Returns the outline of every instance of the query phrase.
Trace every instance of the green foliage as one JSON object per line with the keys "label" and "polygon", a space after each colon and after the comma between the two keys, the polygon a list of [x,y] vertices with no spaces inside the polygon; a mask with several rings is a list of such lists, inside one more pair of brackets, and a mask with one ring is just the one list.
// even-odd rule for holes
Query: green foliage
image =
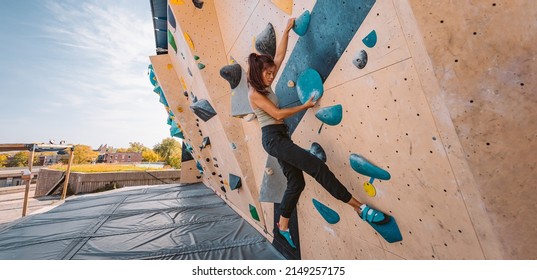
{"label": "green foliage", "polygon": [[75,145],[74,150],[74,154],[73,163],[75,164],[79,164],[90,163],[95,162],[99,154],[98,152],[92,150],[90,146],[84,145]]}
{"label": "green foliage", "polygon": [[6,167],[21,167],[28,166],[29,157],[30,153],[26,151],[20,151],[22,152],[17,152],[14,156],[9,159],[6,165]]}
{"label": "green foliage", "polygon": [[129,152],[145,152],[143,151],[150,149],[146,147],[141,143],[137,142],[129,142],[130,147],[126,150]]}
{"label": "green foliage", "polygon": [[182,150],[182,146],[180,142],[172,138],[164,138],[161,143],[155,145],[153,149],[157,154],[162,157],[167,164],[177,169],[180,169],[181,161]]}

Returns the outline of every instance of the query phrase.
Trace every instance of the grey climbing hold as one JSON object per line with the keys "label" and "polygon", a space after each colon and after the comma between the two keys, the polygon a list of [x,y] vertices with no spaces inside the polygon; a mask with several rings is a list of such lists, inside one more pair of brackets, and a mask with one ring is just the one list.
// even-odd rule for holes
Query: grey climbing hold
{"label": "grey climbing hold", "polygon": [[295,24],[292,29],[297,35],[302,36],[306,34],[310,21],[311,17],[310,13],[307,9],[304,13],[295,20]]}
{"label": "grey climbing hold", "polygon": [[367,53],[365,50],[361,50],[360,52],[356,54],[353,60],[353,63],[357,68],[362,69],[366,66],[368,58]]}
{"label": "grey climbing hold", "polygon": [[234,64],[228,65],[225,66],[220,69],[220,76],[229,82],[231,89],[235,89],[239,84],[241,80],[242,73],[242,69],[240,65],[241,64],[235,63]]}
{"label": "grey climbing hold", "polygon": [[255,47],[258,52],[262,54],[266,54],[272,56],[270,57],[274,58],[276,51],[276,37],[274,29],[272,24],[268,22],[267,26],[264,31],[260,33],[257,37],[255,44]]}
{"label": "grey climbing hold", "polygon": [[190,106],[190,107],[196,115],[197,116],[201,119],[206,122],[217,114],[213,107],[211,105],[207,100],[203,99],[200,100],[195,102]]}
{"label": "grey climbing hold", "polygon": [[202,144],[200,146],[200,151],[204,149],[205,147],[206,149],[206,146],[210,145],[210,141],[209,137],[204,137],[202,141]]}
{"label": "grey climbing hold", "polygon": [[168,21],[173,28],[176,29],[176,21],[173,13],[170,6],[168,5],[167,9],[167,13]]}
{"label": "grey climbing hold", "polygon": [[229,179],[230,189],[233,190],[240,188],[242,186],[241,179],[240,177],[230,173],[229,175]]}
{"label": "grey climbing hold", "polygon": [[189,75],[192,77],[193,75],[189,67],[187,69]]}
{"label": "grey climbing hold", "polygon": [[324,162],[326,162],[327,159],[326,154],[324,150],[321,145],[315,142],[313,142],[309,152],[314,155],[320,159]]}
{"label": "grey climbing hold", "polygon": [[197,0],[192,0],[193,3],[196,8],[201,9],[202,9],[204,2],[205,1]]}

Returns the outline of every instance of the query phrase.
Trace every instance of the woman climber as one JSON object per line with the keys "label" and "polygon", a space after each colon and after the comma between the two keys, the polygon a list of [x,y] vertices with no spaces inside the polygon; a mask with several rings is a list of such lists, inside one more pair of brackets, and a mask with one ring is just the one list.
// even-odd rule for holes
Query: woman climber
{"label": "woman climber", "polygon": [[277,159],[287,180],[287,185],[280,206],[281,214],[277,225],[279,232],[287,241],[291,247],[296,248],[289,230],[289,219],[296,206],[300,196],[305,187],[303,171],[317,180],[333,197],[344,202],[352,207],[362,219],[375,223],[382,224],[388,221],[390,217],[362,203],[355,198],[351,194],[335,176],[324,162],[312,154],[293,143],[289,136],[287,127],[282,120],[304,110],[315,106],[314,95],[302,105],[282,109],[278,107],[278,99],[271,86],[285,57],[287,49],[289,32],[294,27],[294,18],[290,18],[276,51],[274,59],[270,55],[251,53],[248,58],[248,81],[250,88],[248,95],[250,104],[259,121],[262,132],[262,144],[266,152]]}

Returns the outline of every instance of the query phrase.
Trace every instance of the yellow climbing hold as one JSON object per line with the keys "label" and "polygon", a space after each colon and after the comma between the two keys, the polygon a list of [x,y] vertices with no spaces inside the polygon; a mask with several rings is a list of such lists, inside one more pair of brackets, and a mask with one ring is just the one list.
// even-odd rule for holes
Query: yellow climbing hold
{"label": "yellow climbing hold", "polygon": [[186,3],[182,0],[170,0],[171,5],[172,4],[174,4],[181,5]]}
{"label": "yellow climbing hold", "polygon": [[173,69],[173,65],[171,64],[167,64],[167,69],[169,70]]}
{"label": "yellow climbing hold", "polygon": [[184,90],[186,90],[187,89],[186,84],[183,78],[183,77],[180,78],[181,84]]}
{"label": "yellow climbing hold", "polygon": [[194,44],[192,40],[189,35],[185,32],[184,31],[184,36],[186,41],[190,47],[192,51],[193,50],[194,51],[195,49]]}
{"label": "yellow climbing hold", "polygon": [[368,195],[372,197],[374,197],[376,194],[376,190],[374,186],[370,183],[369,182],[365,182],[364,185],[364,189],[367,194]]}
{"label": "yellow climbing hold", "polygon": [[290,15],[292,15],[293,1],[294,0],[271,0],[271,2],[277,6],[280,9]]}
{"label": "yellow climbing hold", "polygon": [[183,112],[183,108],[180,106],[178,106],[177,110],[180,114],[181,113]]}

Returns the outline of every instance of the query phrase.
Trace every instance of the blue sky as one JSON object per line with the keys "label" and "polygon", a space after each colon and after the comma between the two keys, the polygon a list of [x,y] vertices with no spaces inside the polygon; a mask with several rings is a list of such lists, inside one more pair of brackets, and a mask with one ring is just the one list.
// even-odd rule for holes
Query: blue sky
{"label": "blue sky", "polygon": [[64,140],[68,143],[89,145],[96,149],[101,143],[116,147],[128,147],[129,142],[140,142],[151,148],[164,138],[169,137],[169,127],[166,123],[167,115],[147,76],[150,55],[155,55],[155,44],[149,0],[119,0],[109,1],[87,0],[59,0],[41,1],[19,0],[15,1],[2,1],[0,12],[0,35],[2,39],[0,46],[0,143],[23,143],[46,142],[50,139]]}

